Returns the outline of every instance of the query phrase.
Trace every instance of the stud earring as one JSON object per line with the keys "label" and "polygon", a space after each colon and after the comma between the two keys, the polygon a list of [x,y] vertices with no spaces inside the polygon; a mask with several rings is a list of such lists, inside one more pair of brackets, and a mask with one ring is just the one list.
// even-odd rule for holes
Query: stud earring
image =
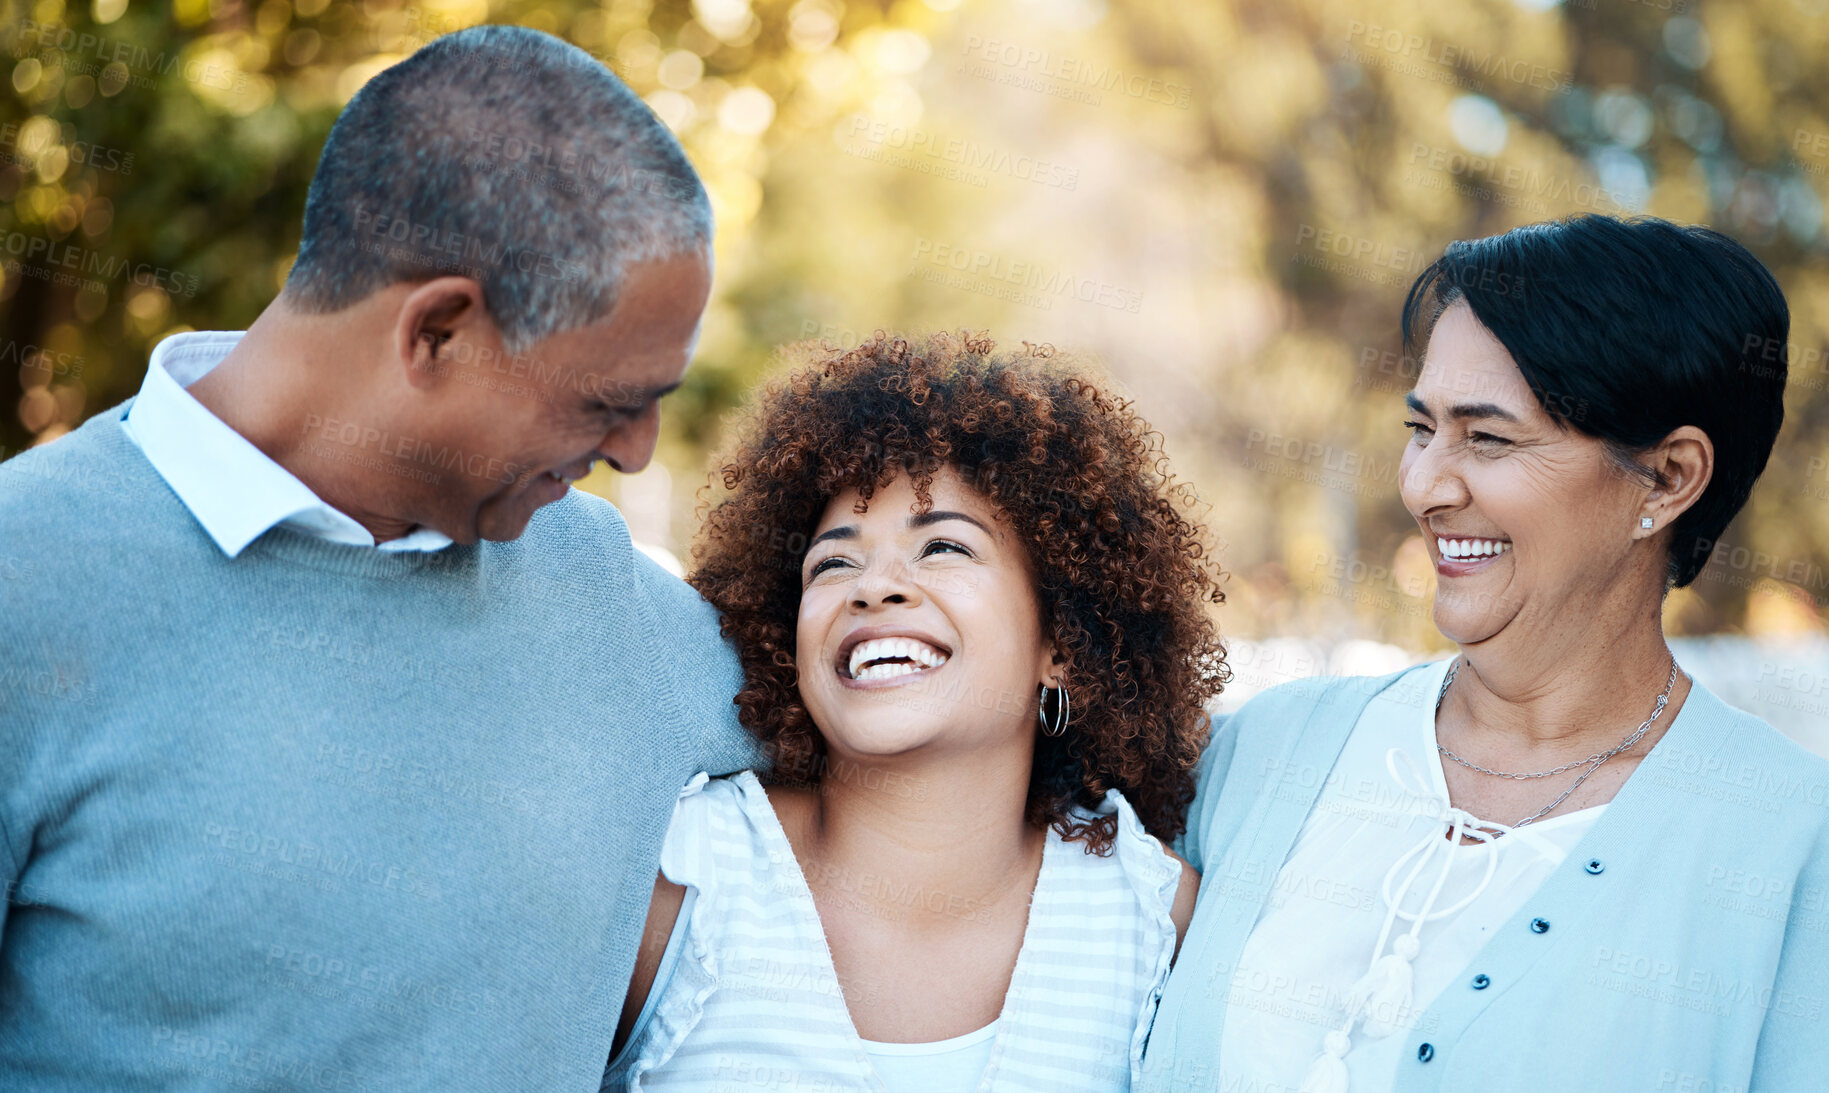
{"label": "stud earring", "polygon": [[1652,517],[1646,516],[1641,517],[1640,524],[1641,528],[1646,529],[1650,529],[1654,527],[1654,521]]}

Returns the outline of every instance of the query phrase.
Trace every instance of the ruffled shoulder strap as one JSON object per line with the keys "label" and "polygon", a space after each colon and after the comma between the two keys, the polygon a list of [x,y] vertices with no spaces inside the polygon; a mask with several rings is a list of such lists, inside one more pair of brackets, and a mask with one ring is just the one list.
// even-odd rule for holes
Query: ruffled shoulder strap
{"label": "ruffled shoulder strap", "polygon": [[751,886],[757,870],[765,869],[768,859],[758,809],[769,809],[766,794],[753,773],[745,771],[724,779],[698,773],[681,789],[661,853],[661,871],[669,880],[692,889],[683,908],[681,950],[665,982],[655,982],[652,1009],[619,1058],[613,1061],[602,1088],[610,1093],[640,1093],[644,1075],[666,1064],[701,1020],[706,1002],[720,981],[718,954],[722,946],[721,931],[730,924],[729,900]]}
{"label": "ruffled shoulder strap", "polygon": [[1113,851],[1137,898],[1151,938],[1146,958],[1151,960],[1147,990],[1143,992],[1130,1045],[1131,1077],[1134,1085],[1140,1078],[1142,1058],[1158,1005],[1172,966],[1176,943],[1176,929],[1171,913],[1180,882],[1183,866],[1158,839],[1148,833],[1129,801],[1116,789],[1109,789],[1096,814],[1117,814],[1117,830]]}
{"label": "ruffled shoulder strap", "polygon": [[1095,809],[1077,809],[1084,817],[1116,816],[1116,831],[1112,852],[1125,878],[1141,903],[1147,917],[1167,923],[1172,932],[1173,924],[1169,914],[1180,882],[1181,866],[1160,840],[1149,834],[1132,806],[1118,789],[1108,789],[1105,797]]}
{"label": "ruffled shoulder strap", "polygon": [[702,896],[713,893],[720,883],[742,882],[747,879],[729,876],[731,862],[750,861],[760,839],[754,808],[767,808],[766,796],[754,774],[746,770],[728,778],[712,778],[704,773],[697,774],[681,789],[663,845],[660,863],[661,871],[670,881],[697,889]]}

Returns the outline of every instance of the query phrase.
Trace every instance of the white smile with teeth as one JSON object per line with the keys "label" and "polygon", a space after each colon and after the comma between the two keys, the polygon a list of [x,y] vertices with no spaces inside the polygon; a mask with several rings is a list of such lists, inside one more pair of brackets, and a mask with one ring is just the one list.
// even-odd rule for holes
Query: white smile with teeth
{"label": "white smile with teeth", "polygon": [[947,661],[947,656],[923,641],[907,638],[883,638],[861,642],[851,652],[848,666],[851,677],[861,680],[890,678],[939,667]]}
{"label": "white smile with teeth", "polygon": [[1466,558],[1497,555],[1510,548],[1510,541],[1487,539],[1448,539],[1438,538],[1438,546],[1442,556],[1450,558]]}

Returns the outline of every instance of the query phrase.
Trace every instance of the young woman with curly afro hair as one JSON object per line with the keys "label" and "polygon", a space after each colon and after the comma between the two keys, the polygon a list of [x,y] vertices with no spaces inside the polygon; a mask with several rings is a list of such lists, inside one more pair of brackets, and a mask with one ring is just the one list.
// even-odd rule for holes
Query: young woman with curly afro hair
{"label": "young woman with curly afro hair", "polygon": [[792,1076],[794,1088],[913,1091],[1128,1089],[1199,880],[1164,844],[1182,832],[1209,720],[1203,709],[1228,678],[1210,607],[1224,598],[1191,490],[1171,477],[1159,437],[1123,400],[1043,346],[1000,355],[987,337],[938,335],[917,344],[881,335],[849,352],[802,345],[797,367],[760,392],[714,478],[722,487],[695,544],[692,583],[720,612],[747,676],[734,703],[770,761],[769,771],[690,783],[677,805],[608,1083],[611,1088],[659,1089]]}

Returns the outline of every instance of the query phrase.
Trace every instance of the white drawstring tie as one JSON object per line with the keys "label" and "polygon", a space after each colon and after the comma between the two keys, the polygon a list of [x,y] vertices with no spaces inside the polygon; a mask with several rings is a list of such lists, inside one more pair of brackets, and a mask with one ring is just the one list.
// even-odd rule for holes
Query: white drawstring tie
{"label": "white drawstring tie", "polygon": [[1324,1041],[1324,1052],[1312,1064],[1298,1093],[1348,1093],[1349,1077],[1344,1058],[1352,1045],[1347,1031],[1335,1030],[1328,1033]]}
{"label": "white drawstring tie", "polygon": [[[1405,1028],[1413,1001],[1414,973],[1412,963],[1420,948],[1419,934],[1424,923],[1447,917],[1467,907],[1485,891],[1495,875],[1498,855],[1494,840],[1513,831],[1507,826],[1483,821],[1438,795],[1412,757],[1400,748],[1388,749],[1385,766],[1400,790],[1415,800],[1419,813],[1435,820],[1420,840],[1387,870],[1380,893],[1387,910],[1367,971],[1343,996],[1347,1019],[1342,1027],[1327,1034],[1323,1052],[1312,1064],[1298,1093],[1348,1093],[1349,1081],[1345,1059],[1355,1024],[1363,1019],[1365,1034],[1379,1039]],[[1485,870],[1475,889],[1449,907],[1434,907],[1454,866],[1454,853],[1464,837],[1484,846]],[[1402,909],[1419,877],[1439,858],[1439,869],[1419,910],[1413,913]],[[1411,923],[1407,932],[1390,937],[1399,918]],[[1445,839],[1440,824],[1445,822],[1452,828]],[[1409,869],[1399,884],[1396,877],[1408,864]]]}

